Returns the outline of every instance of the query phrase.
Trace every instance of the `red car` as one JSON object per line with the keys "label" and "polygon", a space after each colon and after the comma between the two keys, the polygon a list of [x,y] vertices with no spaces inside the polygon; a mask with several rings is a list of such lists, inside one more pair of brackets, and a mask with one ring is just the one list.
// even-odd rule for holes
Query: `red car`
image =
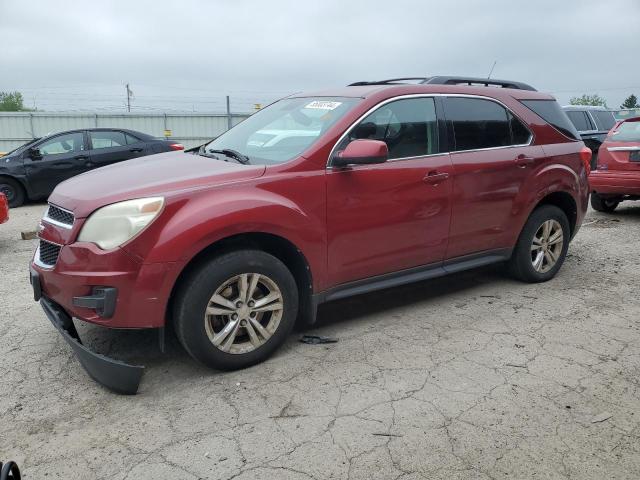
{"label": "red car", "polygon": [[549,281],[558,271],[587,210],[589,151],[554,98],[518,82],[450,77],[362,82],[332,91],[292,95],[263,109],[200,149],[145,157],[83,174],[60,184],[49,198],[49,207],[40,225],[40,242],[30,267],[35,298],[74,350],[90,376],[117,392],[135,393],[143,370],[91,352],[81,343],[71,318],[110,328],[158,329],[162,340],[165,326],[172,326],[185,349],[200,362],[218,369],[240,369],[264,360],[285,341],[297,318],[313,323],[319,303],[505,261],[515,277],[527,282]]}
{"label": "red car", "polygon": [[595,210],[603,212],[613,212],[622,200],[640,200],[640,117],[636,117],[617,122],[611,130],[600,148],[597,163],[597,168],[590,173],[589,182],[592,190],[591,197],[591,205]]}
{"label": "red car", "polygon": [[5,193],[0,192],[0,224],[7,222],[9,218],[9,207],[7,197],[3,194]]}

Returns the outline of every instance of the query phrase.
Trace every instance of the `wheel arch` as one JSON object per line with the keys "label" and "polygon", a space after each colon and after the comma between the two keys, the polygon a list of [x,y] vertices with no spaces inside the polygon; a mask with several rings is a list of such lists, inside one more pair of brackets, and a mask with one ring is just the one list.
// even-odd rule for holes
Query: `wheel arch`
{"label": "wheel arch", "polygon": [[565,191],[556,191],[547,194],[537,203],[533,210],[533,211],[543,205],[553,205],[561,209],[568,218],[572,237],[576,231],[576,227],[578,216],[578,209],[576,201],[571,194]]}
{"label": "wheel arch", "polygon": [[13,175],[6,173],[0,172],[0,179],[4,178],[9,179],[14,181],[21,187],[23,192],[25,196],[25,198],[31,198],[31,193],[27,187],[27,183],[25,179],[18,176]]}
{"label": "wheel arch", "polygon": [[166,321],[167,325],[172,321],[171,316],[174,298],[181,284],[190,273],[204,262],[215,256],[235,250],[250,249],[260,250],[270,254],[282,261],[292,274],[298,287],[299,299],[299,310],[298,319],[305,319],[311,322],[315,321],[315,312],[311,301],[313,290],[313,277],[309,262],[302,251],[291,241],[281,236],[270,233],[260,232],[247,232],[224,237],[207,246],[190,259],[178,275],[171,290],[166,309]]}

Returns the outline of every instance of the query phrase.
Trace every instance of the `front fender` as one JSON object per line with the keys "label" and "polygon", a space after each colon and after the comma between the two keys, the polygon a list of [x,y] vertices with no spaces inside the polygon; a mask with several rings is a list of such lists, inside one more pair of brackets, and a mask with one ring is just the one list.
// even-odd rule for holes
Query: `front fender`
{"label": "front fender", "polygon": [[326,232],[324,227],[325,215],[323,196],[310,200],[309,190],[301,197],[306,202],[298,202],[299,198],[288,198],[262,187],[242,185],[242,188],[219,188],[196,195],[192,194],[168,203],[162,215],[164,221],[160,218],[137,240],[123,247],[146,263],[173,262],[184,265],[206,248],[218,241],[236,235],[250,233],[266,233],[284,238],[297,247],[307,260],[315,278],[323,278],[326,267]]}

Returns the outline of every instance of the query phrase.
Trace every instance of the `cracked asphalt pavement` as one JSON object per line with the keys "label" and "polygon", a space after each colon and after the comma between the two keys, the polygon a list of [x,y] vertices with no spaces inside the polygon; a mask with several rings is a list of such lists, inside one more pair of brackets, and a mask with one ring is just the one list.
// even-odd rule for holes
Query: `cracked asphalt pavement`
{"label": "cracked asphalt pavement", "polygon": [[[112,331],[80,324],[79,332],[95,350],[148,367],[137,397],[113,395],[92,381],[33,300],[28,280],[28,264],[36,242],[20,240],[20,230],[33,230],[45,206],[41,204],[11,210],[11,222],[0,226],[0,366],[0,460],[17,460],[26,479],[277,479],[281,480],[338,479],[640,479],[640,340],[639,251],[640,204],[627,203],[612,216],[590,211],[559,275],[547,284],[521,284],[504,276],[498,268],[487,268],[328,304],[321,308],[317,326],[297,330],[271,360],[246,370],[228,373],[211,371],[195,363],[170,335],[166,354],[160,354],[155,333]],[[327,345],[308,345],[297,342],[302,334],[332,336],[341,341]]]}

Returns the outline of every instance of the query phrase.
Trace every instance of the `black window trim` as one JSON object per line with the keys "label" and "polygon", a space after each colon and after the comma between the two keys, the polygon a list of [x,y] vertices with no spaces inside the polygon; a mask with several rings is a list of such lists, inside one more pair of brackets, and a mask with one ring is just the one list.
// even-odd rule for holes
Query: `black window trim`
{"label": "black window trim", "polygon": [[[333,169],[331,161],[336,151],[338,146],[351,131],[365,118],[379,108],[394,101],[411,98],[434,98],[439,129],[440,151],[434,154],[390,159],[384,163],[439,156],[448,154],[450,155],[469,152],[513,148],[520,148],[532,145],[536,137],[529,127],[529,124],[502,102],[492,97],[480,95],[466,94],[452,94],[430,93],[428,94],[410,94],[397,96],[389,98],[377,104],[368,110],[354,121],[337,140],[332,149],[327,160],[326,169]],[[530,134],[528,143],[512,145],[455,151],[451,149],[451,142],[448,125],[444,110],[444,106],[442,102],[446,97],[455,98],[463,98],[482,99],[492,101],[498,104],[504,108],[523,124]],[[443,145],[442,138],[443,132],[447,132],[445,136],[446,140]],[[354,165],[351,167],[367,167],[367,165]]]}

